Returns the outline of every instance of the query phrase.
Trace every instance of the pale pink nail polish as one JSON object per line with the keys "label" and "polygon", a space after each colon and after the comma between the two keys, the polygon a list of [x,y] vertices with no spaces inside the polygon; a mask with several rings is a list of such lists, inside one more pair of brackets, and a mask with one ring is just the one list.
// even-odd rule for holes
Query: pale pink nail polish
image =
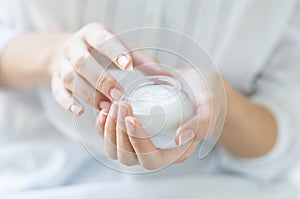
{"label": "pale pink nail polish", "polygon": [[122,54],[118,56],[117,60],[118,64],[122,67],[122,69],[126,70],[131,71],[132,69],[133,68],[131,63],[130,62],[130,58],[129,60],[128,55]]}
{"label": "pale pink nail polish", "polygon": [[100,123],[102,123],[102,125],[105,121],[107,114],[106,112],[102,111],[100,113]]}
{"label": "pale pink nail polish", "polygon": [[80,112],[82,109],[79,105],[75,104],[72,104],[70,108],[70,109],[72,112],[74,114],[78,116]]}
{"label": "pale pink nail polish", "polygon": [[116,100],[121,100],[123,98],[123,94],[122,93],[119,89],[115,88],[114,88],[110,90],[110,94],[113,99]]}
{"label": "pale pink nail polish", "polygon": [[125,118],[125,122],[127,130],[127,132],[130,136],[134,136],[136,137],[135,127],[134,123],[135,125],[134,119],[132,117],[128,116],[126,117]]}
{"label": "pale pink nail polish", "polygon": [[179,139],[179,145],[183,145],[188,143],[192,140],[194,139],[195,135],[194,130],[190,129],[185,130],[180,136]]}
{"label": "pale pink nail polish", "polygon": [[111,103],[106,101],[102,101],[99,103],[99,107],[102,109],[109,110],[111,105]]}

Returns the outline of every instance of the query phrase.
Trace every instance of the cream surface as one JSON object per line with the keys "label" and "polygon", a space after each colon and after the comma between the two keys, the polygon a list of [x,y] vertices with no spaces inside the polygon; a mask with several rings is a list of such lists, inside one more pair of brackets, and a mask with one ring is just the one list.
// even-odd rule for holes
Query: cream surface
{"label": "cream surface", "polygon": [[165,135],[174,133],[179,126],[193,116],[194,112],[192,103],[191,101],[184,91],[181,90],[168,85],[162,85],[154,84],[152,85],[146,85],[138,88],[130,93],[129,103],[131,104],[134,112],[135,117],[141,122],[149,134],[153,136],[156,135]]}

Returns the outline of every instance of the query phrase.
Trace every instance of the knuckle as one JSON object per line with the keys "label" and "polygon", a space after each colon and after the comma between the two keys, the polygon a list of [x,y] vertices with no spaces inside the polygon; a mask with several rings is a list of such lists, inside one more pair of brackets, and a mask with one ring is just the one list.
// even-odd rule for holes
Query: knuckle
{"label": "knuckle", "polygon": [[92,22],[90,23],[83,28],[84,29],[94,29],[106,31],[109,31],[109,28],[105,25],[101,23],[96,22]]}
{"label": "knuckle", "polygon": [[73,38],[72,38],[65,42],[62,52],[64,54],[65,58],[69,60],[74,68],[77,70],[81,69],[89,55],[89,52],[84,49],[79,49],[82,52],[78,53],[77,51],[78,51],[78,46],[77,48],[76,43],[79,43]]}
{"label": "knuckle", "polygon": [[114,37],[114,34],[111,33],[107,27],[102,24],[98,23],[91,23],[86,26],[82,28],[81,32],[83,33],[80,33],[87,36],[85,36],[83,37],[87,37],[88,34],[89,35],[89,39],[94,42],[98,45],[101,45],[106,41]]}
{"label": "knuckle", "polygon": [[108,27],[103,24],[95,22],[91,22],[93,23],[90,23],[82,28],[81,31],[84,32],[91,31],[91,30],[95,31],[93,30],[104,32],[104,33],[108,33],[110,32],[108,28]]}
{"label": "knuckle", "polygon": [[87,57],[87,56],[86,54],[82,54],[78,56],[74,58],[72,58],[74,59],[70,61],[72,62],[74,68],[76,69],[74,70],[80,71],[85,62],[85,61]]}
{"label": "knuckle", "polygon": [[74,75],[73,71],[69,71],[65,73],[62,75],[62,80],[64,84],[65,85],[69,85],[69,86],[73,84],[74,82]]}
{"label": "knuckle", "polygon": [[91,105],[92,105],[96,104],[94,102],[94,95],[90,92],[85,92],[83,96],[83,100]]}
{"label": "knuckle", "polygon": [[116,84],[113,78],[112,79],[109,75],[103,74],[105,75],[102,75],[99,79],[97,86],[97,88],[99,88],[103,93],[108,94],[110,89],[116,85]]}

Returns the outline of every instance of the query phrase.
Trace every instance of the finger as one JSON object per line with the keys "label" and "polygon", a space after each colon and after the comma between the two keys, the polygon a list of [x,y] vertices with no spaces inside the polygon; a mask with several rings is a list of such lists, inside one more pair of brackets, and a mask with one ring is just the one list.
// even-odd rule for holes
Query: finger
{"label": "finger", "polygon": [[115,160],[118,159],[117,153],[116,136],[116,124],[118,112],[118,107],[116,102],[115,102],[111,105],[104,127],[104,146],[106,153],[110,158]]}
{"label": "finger", "polygon": [[96,128],[95,126],[97,133],[98,131],[103,138],[104,138],[104,129],[105,125],[109,110],[105,109],[102,109],[99,114],[97,118],[96,124]]}
{"label": "finger", "polygon": [[131,53],[133,60],[133,66],[137,69],[139,70],[146,75],[162,75],[171,76],[171,75],[166,69],[162,68],[157,59],[154,58],[144,52],[140,51],[133,51]]}
{"label": "finger", "polygon": [[124,102],[119,102],[118,112],[117,127],[116,131],[117,143],[117,150],[118,158],[121,163],[125,165],[130,166],[138,164],[138,160],[134,150],[131,144],[126,131],[125,121],[125,117],[128,115],[133,115],[133,114],[132,110],[128,104]]}
{"label": "finger", "polygon": [[67,41],[65,45],[65,49],[64,53],[66,58],[71,62],[72,66],[74,66],[75,69],[80,69],[84,64],[87,58],[91,56],[91,54],[88,48],[88,45],[85,44],[80,35],[77,35]]}
{"label": "finger", "polygon": [[97,55],[97,59],[89,53],[88,48],[84,42],[78,39],[74,39],[68,42],[68,46],[66,51],[66,55],[71,64],[72,68],[74,68],[78,74],[79,74],[93,87],[102,93],[107,97],[112,100],[119,100],[123,97],[123,93],[122,89],[118,84],[118,83],[110,74],[106,72],[106,68],[104,68],[109,66],[109,62],[107,62],[105,58],[98,56]]}
{"label": "finger", "polygon": [[54,75],[52,79],[51,84],[52,92],[54,97],[61,107],[67,111],[76,115],[77,116],[81,115],[84,111],[83,105],[79,103],[78,100],[75,99],[69,91],[65,89],[63,82],[57,75]]}
{"label": "finger", "polygon": [[204,116],[200,113],[198,113],[178,128],[175,135],[175,140],[178,145],[183,145],[188,143],[195,139],[196,140],[200,140],[204,139],[207,134],[208,128],[210,124],[210,117]]}
{"label": "finger", "polygon": [[128,50],[116,36],[109,31],[103,26],[99,24],[95,23],[94,23],[87,26],[83,30],[83,39],[92,47],[102,54],[106,56],[117,65],[120,69],[125,70],[132,70],[133,65],[131,55],[130,55]]}
{"label": "finger", "polygon": [[139,161],[143,168],[150,170],[153,170],[159,168],[164,164],[163,159],[163,155],[162,157],[161,151],[156,148],[150,139],[147,133],[141,125],[134,117],[128,116],[125,119],[125,121],[127,132],[129,136],[129,139],[135,151]]}
{"label": "finger", "polygon": [[184,146],[188,147],[186,149],[180,157],[180,158],[176,160],[176,163],[180,163],[186,160],[192,155],[194,151],[202,140],[206,137],[208,129],[209,124],[209,120],[208,118],[203,116],[201,118],[201,114],[197,114],[192,118],[185,123],[180,127],[178,129],[176,132],[175,138],[176,142],[179,146]]}
{"label": "finger", "polygon": [[[61,70],[60,74],[64,84],[64,87],[68,89],[71,92],[75,94],[81,99],[85,101],[85,102],[99,110],[104,109],[109,109],[110,103],[110,99],[109,99],[97,90],[90,85],[84,78],[74,71],[70,64],[71,63],[66,62],[65,67]],[[66,65],[69,64],[69,66]]]}
{"label": "finger", "polygon": [[180,148],[181,146],[181,151],[177,152],[178,155],[176,156],[178,157],[175,162],[176,163],[181,163],[185,161],[190,157],[191,157],[198,145],[199,145],[200,141],[198,140],[194,140],[191,142],[186,144],[185,146],[181,145]]}
{"label": "finger", "polygon": [[181,162],[185,160],[190,157],[193,152],[196,148],[200,141],[196,140],[194,142],[190,142],[184,145],[181,145],[174,148],[158,150],[154,145],[143,128],[141,126],[135,118],[131,117],[126,117],[125,122],[126,120],[126,126],[129,133],[129,138],[141,164],[144,168],[152,170],[168,166],[176,162]]}

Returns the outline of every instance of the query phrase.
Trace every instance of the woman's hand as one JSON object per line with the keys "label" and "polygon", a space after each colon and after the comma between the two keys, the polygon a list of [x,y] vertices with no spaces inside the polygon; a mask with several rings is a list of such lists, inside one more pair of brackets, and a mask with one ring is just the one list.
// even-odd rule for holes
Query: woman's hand
{"label": "woman's hand", "polygon": [[[122,98],[123,94],[122,88],[118,84],[114,78],[105,70],[111,62],[116,66],[122,70],[131,70],[133,66],[133,60],[131,55],[121,41],[105,27],[100,24],[94,23],[86,26],[73,35],[67,40],[58,54],[52,64],[52,82],[51,84],[54,97],[64,109],[78,115],[83,114],[83,107],[78,100],[74,99],[73,94],[74,94],[85,101],[90,105],[99,110],[109,108],[111,100],[118,100]],[[109,62],[106,61],[106,66],[99,62],[99,60],[92,56],[92,52],[96,52],[97,54],[109,59]]]}
{"label": "woman's hand", "polygon": [[[216,77],[212,76],[211,83],[204,83],[201,78],[191,71],[187,71],[183,73],[183,80],[188,88],[188,93],[193,95],[192,98],[196,99],[195,108],[195,116],[182,125],[176,132],[175,140],[178,146],[170,149],[158,149],[152,142],[147,133],[136,118],[134,118],[131,106],[124,102],[114,102],[110,109],[105,109],[100,112],[97,122],[97,130],[102,133],[104,138],[104,145],[107,154],[110,158],[119,160],[122,163],[127,166],[139,164],[146,169],[158,169],[169,165],[175,162],[177,163],[182,162],[190,157],[200,142],[204,139],[210,136],[214,136],[219,137],[214,132],[219,131],[222,124],[218,119],[225,109],[220,101],[223,89],[222,85],[216,85]],[[213,85],[217,87],[210,91],[205,90],[205,85]]]}

